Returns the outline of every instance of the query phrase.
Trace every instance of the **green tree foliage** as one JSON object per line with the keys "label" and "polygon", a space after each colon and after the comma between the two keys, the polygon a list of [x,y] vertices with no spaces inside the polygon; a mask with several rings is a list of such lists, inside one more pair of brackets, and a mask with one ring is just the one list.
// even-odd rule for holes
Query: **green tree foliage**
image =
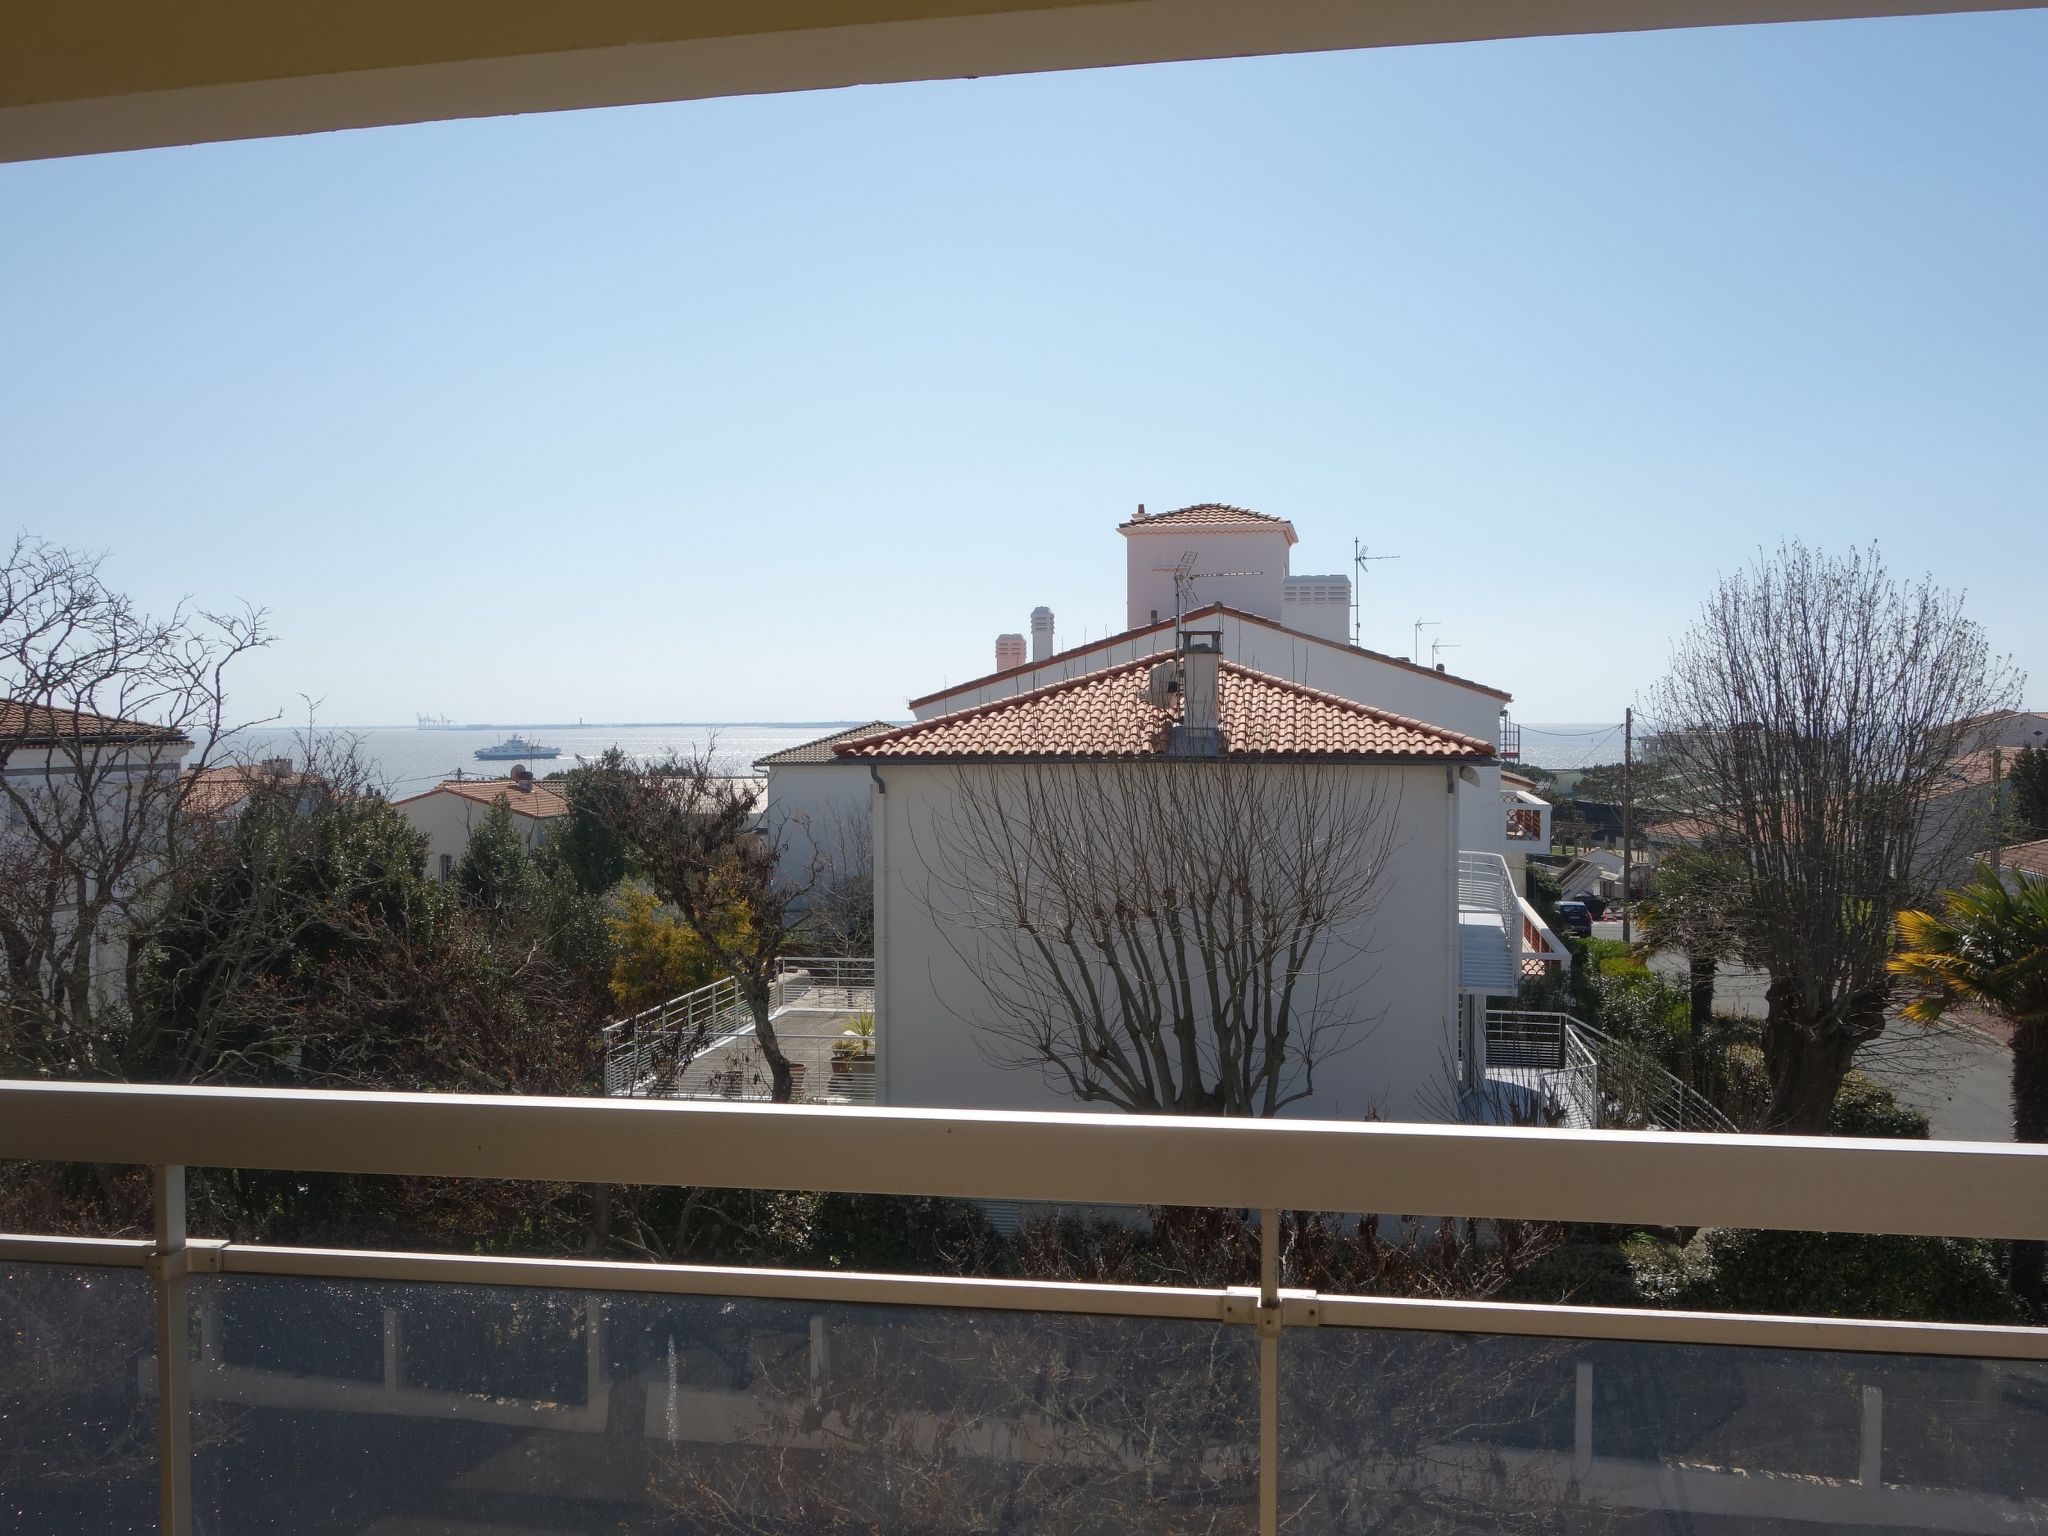
{"label": "green tree foliage", "polygon": [[2048,747],[2021,748],[2011,759],[2009,779],[2013,816],[2021,840],[2048,839]]}
{"label": "green tree foliage", "polygon": [[1639,1244],[1632,1249],[1638,1290],[1646,1300],[1687,1310],[1980,1323],[2013,1323],[2021,1317],[2014,1295],[2001,1278],[1994,1244],[1962,1239],[1839,1233],[1805,1233],[1713,1228],[1702,1230],[1680,1251]]}
{"label": "green tree foliage", "polygon": [[561,794],[568,804],[568,814],[552,821],[545,844],[546,855],[565,869],[585,893],[599,897],[612,891],[628,874],[627,850],[605,815],[607,786],[599,773],[588,767],[549,776],[547,787]]}
{"label": "green tree foliage", "polygon": [[453,883],[468,906],[486,912],[527,909],[535,903],[541,878],[510,806],[509,795],[499,795],[471,831],[464,853],[452,870]]}
{"label": "green tree foliage", "polygon": [[[1898,950],[1890,963],[1891,972],[1915,993],[1906,1014],[1919,1022],[1936,1023],[1953,1004],[1970,1003],[1999,1013],[2013,1023],[2012,1107],[2015,1139],[2024,1142],[2048,1142],[2048,880],[1981,867],[1971,881],[1945,896],[1940,912],[1906,911],[1897,916]],[[2036,1308],[2048,1299],[2048,1278],[2043,1275],[2044,1244],[2028,1242],[2013,1244],[2014,1288]]]}
{"label": "green tree foliage", "polygon": [[665,909],[656,895],[642,887],[628,885],[618,895],[615,911],[607,919],[614,956],[609,984],[612,997],[622,1014],[638,1013],[717,979],[721,973],[716,959],[690,926]]}

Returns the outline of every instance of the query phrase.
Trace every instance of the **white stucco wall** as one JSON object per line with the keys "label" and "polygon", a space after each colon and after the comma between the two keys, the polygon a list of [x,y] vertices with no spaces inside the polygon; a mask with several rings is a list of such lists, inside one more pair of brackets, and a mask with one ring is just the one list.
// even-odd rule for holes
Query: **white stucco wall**
{"label": "white stucco wall", "polygon": [[808,881],[814,868],[834,870],[858,860],[870,817],[870,782],[865,762],[769,764],[763,822],[783,843],[781,867],[787,879]]}
{"label": "white stucco wall", "polygon": [[1197,576],[1190,607],[1221,603],[1278,620],[1282,613],[1282,586],[1289,572],[1289,548],[1285,534],[1278,527],[1240,530],[1186,528],[1125,533],[1127,564],[1127,624],[1134,628],[1175,618],[1176,590],[1171,568],[1179,565],[1184,555],[1192,553]]}
{"label": "white stucco wall", "polygon": [[[1349,968],[1331,980],[1333,989],[1360,988],[1346,1011],[1358,1022],[1335,1039],[1317,1069],[1315,1093],[1285,1112],[1295,1117],[1429,1119],[1448,1114],[1455,1039],[1455,869],[1453,797],[1442,766],[1354,769],[1379,778],[1398,827],[1378,909],[1350,936],[1370,952],[1341,962]],[[956,801],[954,767],[896,763],[879,765],[884,789],[875,795],[880,1089],[883,1103],[905,1106],[1035,1109],[1082,1108],[1037,1070],[998,1065],[985,1054],[986,1031],[976,1021],[990,1018],[986,989],[948,938],[929,898],[935,818],[948,814]]]}
{"label": "white stucco wall", "polygon": [[[442,878],[444,856],[450,866],[461,859],[473,831],[489,813],[490,806],[448,791],[439,789],[395,803],[394,807],[411,825],[427,835],[429,847],[424,871],[433,878]],[[520,829],[529,850],[537,845],[548,825],[547,819],[517,814],[517,793],[507,791],[507,798],[515,807],[514,824]]]}

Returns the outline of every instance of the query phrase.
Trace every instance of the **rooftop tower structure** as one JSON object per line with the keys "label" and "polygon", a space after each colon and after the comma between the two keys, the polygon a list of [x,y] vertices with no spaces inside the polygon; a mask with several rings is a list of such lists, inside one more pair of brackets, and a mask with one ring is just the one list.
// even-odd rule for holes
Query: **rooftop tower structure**
{"label": "rooftop tower structure", "polygon": [[1286,519],[1219,503],[1202,503],[1159,514],[1148,514],[1143,506],[1118,529],[1127,540],[1127,627],[1135,628],[1175,618],[1176,611],[1175,568],[1184,569],[1196,575],[1188,601],[1190,608],[1217,602],[1278,622],[1285,622],[1284,586],[1288,576],[1289,550],[1297,541],[1296,531]]}

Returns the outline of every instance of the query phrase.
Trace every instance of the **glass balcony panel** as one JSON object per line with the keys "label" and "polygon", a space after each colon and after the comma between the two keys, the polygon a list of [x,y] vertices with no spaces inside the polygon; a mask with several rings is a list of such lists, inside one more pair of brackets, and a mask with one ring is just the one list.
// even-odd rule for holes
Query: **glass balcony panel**
{"label": "glass balcony panel", "polygon": [[[1717,1346],[1679,1346],[1322,1328],[1290,1330],[1281,1337],[1282,1508],[1296,1511],[1303,1529],[1334,1533],[1388,1530],[1727,1533],[1782,1530],[2048,1531],[2048,1365]],[[1881,1447],[1865,1442],[1874,1425]]]}
{"label": "glass balcony panel", "polygon": [[150,1279],[142,1271],[32,1263],[0,1263],[0,1529],[27,1532],[155,1532],[158,1486],[153,1380],[145,1393],[144,1380],[154,1348],[154,1311]]}
{"label": "glass balcony panel", "polygon": [[[524,1535],[655,1530],[814,1531],[1155,1530],[1248,1533],[1256,1526],[1256,1337],[1249,1328],[1175,1321],[438,1285],[205,1276],[191,1281],[202,1346],[193,1374],[196,1509],[207,1532],[507,1531]],[[285,1369],[246,1364],[265,1355],[257,1334],[292,1335]],[[361,1362],[374,1354],[381,1371],[367,1380]]]}

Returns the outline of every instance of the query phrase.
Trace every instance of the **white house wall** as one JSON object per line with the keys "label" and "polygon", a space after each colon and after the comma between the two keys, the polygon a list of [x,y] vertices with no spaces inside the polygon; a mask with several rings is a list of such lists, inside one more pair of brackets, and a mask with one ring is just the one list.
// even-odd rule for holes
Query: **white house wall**
{"label": "white house wall", "polygon": [[[437,791],[396,803],[394,807],[412,826],[428,837],[428,851],[425,868],[430,877],[442,877],[444,857],[450,867],[461,859],[472,834],[489,813],[491,806],[451,792]],[[536,848],[549,824],[548,820],[515,814],[513,820],[529,850]],[[512,802],[513,792],[507,791],[506,798]]]}
{"label": "white house wall", "polygon": [[[1313,1096],[1289,1108],[1290,1115],[1336,1118],[1436,1119],[1448,1113],[1455,1038],[1455,849],[1446,770],[1437,765],[1411,768],[1360,767],[1357,772],[1384,776],[1398,829],[1377,912],[1367,920],[1371,953],[1351,960],[1335,988],[1359,987],[1351,1008],[1361,1020],[1357,1033],[1318,1067]],[[876,794],[877,1018],[881,1102],[898,1106],[1027,1109],[1082,1108],[1039,1070],[998,1065],[984,1053],[987,992],[931,910],[927,861],[934,858],[934,828],[957,807],[955,767],[897,762],[878,767],[885,790]]]}
{"label": "white house wall", "polygon": [[838,873],[859,860],[870,813],[870,781],[865,762],[842,761],[827,763],[769,764],[763,822],[784,842],[780,866],[788,879],[808,880],[814,868]]}
{"label": "white house wall", "polygon": [[1196,525],[1127,534],[1127,624],[1133,628],[1175,618],[1176,582],[1171,570],[1191,555],[1195,580],[1190,607],[1220,603],[1279,620],[1283,606],[1283,585],[1289,573],[1289,548],[1285,532],[1277,524],[1269,528],[1243,529],[1206,528]]}

